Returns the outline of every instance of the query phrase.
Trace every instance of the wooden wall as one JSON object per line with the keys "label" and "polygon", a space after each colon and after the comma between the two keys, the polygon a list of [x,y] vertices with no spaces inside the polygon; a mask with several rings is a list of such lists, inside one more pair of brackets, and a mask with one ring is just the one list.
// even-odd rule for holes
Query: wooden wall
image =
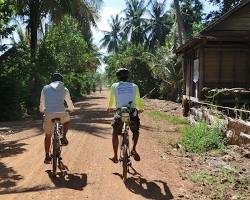
{"label": "wooden wall", "polygon": [[204,68],[203,81],[204,79],[203,85],[206,87],[220,88],[227,87],[227,88],[234,87],[250,87],[250,81],[249,50],[246,48],[227,48],[221,47],[213,48],[205,48],[204,53]]}

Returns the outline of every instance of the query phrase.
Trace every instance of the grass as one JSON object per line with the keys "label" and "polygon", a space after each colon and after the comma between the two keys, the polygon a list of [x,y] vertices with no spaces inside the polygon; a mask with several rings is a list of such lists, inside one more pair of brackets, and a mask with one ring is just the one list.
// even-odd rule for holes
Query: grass
{"label": "grass", "polygon": [[209,150],[216,149],[221,149],[221,151],[224,147],[224,142],[219,129],[218,127],[208,128],[207,124],[202,122],[198,122],[193,126],[184,128],[183,131],[183,136],[181,142],[182,145],[186,151],[196,153],[201,153]]}
{"label": "grass", "polygon": [[158,119],[165,120],[166,120],[171,123],[176,125],[179,124],[188,124],[188,122],[185,118],[173,115],[170,115],[166,113],[158,111],[150,111],[152,112],[147,112],[147,115],[155,120],[160,120]]}
{"label": "grass", "polygon": [[[192,126],[179,126],[175,129],[179,132],[183,133],[182,140],[181,138],[181,143],[185,151],[196,153],[200,153],[205,152],[211,150],[218,150],[219,152],[223,152],[224,148],[224,142],[222,137],[220,133],[220,129],[218,127],[208,128],[207,124],[202,122],[200,122]],[[187,119],[185,118],[173,115],[170,115],[166,113],[158,111],[153,111],[145,113],[149,116],[149,117],[156,121],[159,120],[165,120],[175,125],[187,125],[188,123]],[[157,122],[156,124],[156,128],[159,129],[161,128],[159,124]]]}
{"label": "grass", "polygon": [[245,197],[246,195],[249,191],[249,186],[250,182],[247,178],[242,176],[235,172],[228,170],[223,169],[218,172],[214,173],[216,172],[208,171],[204,170],[192,173],[192,174],[189,179],[195,183],[196,183],[202,186],[202,193],[203,193],[208,196],[213,196],[213,199],[231,199],[232,196],[237,196],[237,199],[246,199]]}

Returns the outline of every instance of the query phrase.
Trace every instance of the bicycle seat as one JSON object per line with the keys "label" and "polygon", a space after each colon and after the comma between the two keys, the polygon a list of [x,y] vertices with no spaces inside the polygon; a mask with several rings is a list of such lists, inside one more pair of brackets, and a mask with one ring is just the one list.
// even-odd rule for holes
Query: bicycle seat
{"label": "bicycle seat", "polygon": [[128,113],[128,107],[121,107],[121,112],[124,113]]}
{"label": "bicycle seat", "polygon": [[53,122],[58,121],[60,122],[60,118],[53,118],[51,121]]}

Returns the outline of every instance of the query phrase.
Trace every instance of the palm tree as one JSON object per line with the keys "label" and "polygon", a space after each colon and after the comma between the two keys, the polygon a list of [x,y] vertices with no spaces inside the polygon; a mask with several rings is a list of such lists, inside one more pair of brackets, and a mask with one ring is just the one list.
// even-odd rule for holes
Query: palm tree
{"label": "palm tree", "polygon": [[127,0],[126,3],[126,7],[128,7],[124,10],[125,14],[123,32],[124,30],[124,35],[126,35],[131,42],[131,43],[136,45],[143,44],[144,41],[146,37],[146,22],[147,20],[142,16],[145,14],[147,5],[144,5],[144,0]]}
{"label": "palm tree", "polygon": [[37,1],[31,0],[16,0],[17,12],[17,14],[23,18],[27,24],[27,28],[29,35],[31,39],[30,45],[31,47],[31,54],[33,61],[34,61],[36,53],[38,36],[38,30],[41,25],[41,20],[43,15],[47,13],[45,12],[47,11],[43,10],[44,6],[44,1],[40,0],[35,0]]}
{"label": "palm tree", "polygon": [[169,96],[172,100],[176,100],[179,95],[180,95],[182,82],[183,82],[182,67],[180,59],[173,53],[174,43],[174,42],[171,38],[167,38],[166,41],[166,45],[159,48],[153,53],[148,53],[150,52],[145,53],[147,57],[150,61],[149,64],[152,72],[156,79],[160,80],[161,82],[162,87],[165,88],[164,91],[167,91],[166,94],[162,94],[165,96]]}
{"label": "palm tree", "polygon": [[[89,39],[91,34],[90,28],[91,24],[95,25],[95,20],[97,15],[97,11],[99,7],[102,0],[70,0],[72,1],[64,0],[15,0],[17,9],[17,15],[21,16],[25,21],[30,38],[31,60],[30,74],[29,81],[30,100],[36,99],[36,88],[38,79],[36,67],[36,55],[38,40],[38,31],[42,24],[42,20],[50,14],[52,21],[56,22],[58,19],[58,21],[66,14],[70,15],[77,19],[82,27],[83,33],[85,33],[85,38]],[[32,112],[35,106],[33,101],[28,103],[28,113]]]}
{"label": "palm tree", "polygon": [[179,2],[179,0],[174,0],[174,4],[176,12],[176,19],[178,28],[178,32],[180,43],[180,45],[184,44],[186,40],[187,36],[186,35],[186,31],[184,26],[183,19],[181,13]]}
{"label": "palm tree", "polygon": [[107,47],[107,52],[116,52],[118,51],[118,47],[121,40],[121,21],[118,15],[114,16],[116,17],[111,16],[111,23],[109,23],[110,27],[111,27],[111,31],[104,31],[104,37],[100,40],[101,44],[101,46],[99,47],[103,48]]}
{"label": "palm tree", "polygon": [[150,17],[147,29],[149,32],[148,41],[149,45],[148,43],[150,49],[155,49],[153,48],[158,47],[164,45],[165,43],[166,38],[170,31],[172,24],[173,23],[169,20],[169,16],[168,14],[165,10],[166,6],[166,1],[168,0],[165,0],[161,3],[160,4],[157,0],[153,0],[151,6]]}
{"label": "palm tree", "polygon": [[96,21],[99,17],[98,12],[102,4],[103,0],[59,0],[53,0],[51,4],[50,5],[50,10],[51,18],[53,22],[59,22],[64,15],[70,15],[76,19],[77,19],[81,27],[83,35],[84,35],[86,40],[88,41],[90,39],[91,35],[91,25],[95,27],[96,27]]}
{"label": "palm tree", "polygon": [[38,29],[41,28],[43,18],[45,18],[49,13],[52,21],[56,22],[60,21],[62,17],[66,14],[70,15],[77,19],[81,26],[86,39],[89,39],[91,35],[90,26],[92,25],[96,25],[95,21],[98,17],[97,12],[100,7],[102,0],[70,0],[72,1],[64,0],[16,0],[17,10],[17,14],[23,18],[27,24],[27,28],[31,39],[31,53],[33,61],[35,60],[36,52],[37,48],[38,34]]}

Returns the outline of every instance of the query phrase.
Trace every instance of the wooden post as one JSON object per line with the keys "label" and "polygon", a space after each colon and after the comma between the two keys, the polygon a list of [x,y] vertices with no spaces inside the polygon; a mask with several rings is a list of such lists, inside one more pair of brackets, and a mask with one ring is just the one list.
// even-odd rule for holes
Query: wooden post
{"label": "wooden post", "polygon": [[[248,42],[248,52],[247,50],[248,54],[248,58],[247,62],[249,62],[247,64],[249,76],[247,77],[250,77],[250,42]],[[250,78],[248,78],[248,88],[250,88]]]}
{"label": "wooden post", "polygon": [[218,73],[218,82],[217,80],[218,83],[219,88],[221,85],[222,71],[222,66],[223,62],[222,64],[223,58],[223,51],[220,43],[219,51],[219,55],[218,53],[219,59],[219,64],[218,68],[219,66]]}
{"label": "wooden post", "polygon": [[186,83],[187,85],[186,80],[186,73],[185,62],[185,58],[183,53],[181,56],[182,71],[183,75],[183,78],[184,82],[183,80],[184,86],[183,87],[184,91],[183,91],[185,95],[186,93]]}
{"label": "wooden post", "polygon": [[236,70],[237,58],[238,52],[237,50],[234,54],[233,67],[233,72],[232,76],[234,77],[232,77],[233,83],[233,87],[235,87],[236,77]]}
{"label": "wooden post", "polygon": [[198,55],[199,59],[199,79],[198,84],[199,82],[198,98],[200,101],[201,97],[201,92],[203,87],[204,75],[204,62],[205,64],[204,57],[204,46],[203,44],[200,48],[199,53],[199,57]]}

